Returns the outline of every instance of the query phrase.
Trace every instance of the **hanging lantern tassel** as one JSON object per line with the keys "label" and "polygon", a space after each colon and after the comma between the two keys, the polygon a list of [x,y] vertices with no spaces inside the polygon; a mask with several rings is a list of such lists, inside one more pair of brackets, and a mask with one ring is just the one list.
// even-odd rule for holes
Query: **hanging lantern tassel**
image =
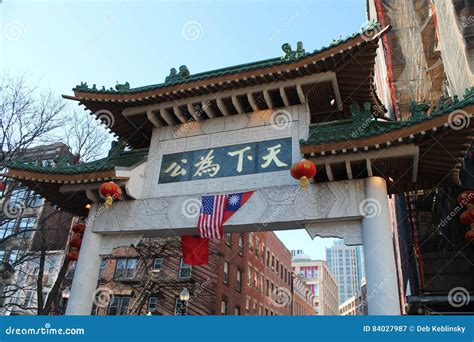
{"label": "hanging lantern tassel", "polygon": [[102,196],[106,198],[105,203],[106,208],[110,208],[111,207],[114,200],[120,199],[122,195],[122,191],[120,187],[116,183],[112,182],[109,182],[102,184],[99,191]]}
{"label": "hanging lantern tassel", "polygon": [[309,183],[309,179],[313,178],[316,174],[317,170],[315,164],[312,162],[304,159],[295,163],[291,166],[290,173],[293,178],[298,179],[301,188],[306,188]]}

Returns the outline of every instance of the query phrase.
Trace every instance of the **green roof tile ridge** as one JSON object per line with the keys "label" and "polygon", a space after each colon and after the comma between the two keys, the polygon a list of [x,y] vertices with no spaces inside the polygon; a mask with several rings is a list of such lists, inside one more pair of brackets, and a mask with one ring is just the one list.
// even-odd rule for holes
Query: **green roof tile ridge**
{"label": "green roof tile ridge", "polygon": [[98,90],[95,84],[90,89],[86,82],[82,82],[71,90],[75,90],[93,93],[103,93],[126,94],[141,92],[149,90],[157,89],[176,84],[184,84],[192,81],[205,79],[225,74],[229,74],[243,71],[247,71],[257,69],[261,67],[290,63],[308,56],[317,54],[341,44],[360,35],[364,34],[370,31],[380,30],[381,26],[377,21],[372,20],[364,27],[360,31],[348,36],[345,38],[333,39],[329,46],[324,46],[309,53],[304,53],[293,59],[286,59],[281,57],[277,57],[251,62],[216,69],[202,72],[182,78],[178,78],[166,82],[150,85],[132,88],[131,89],[128,82],[116,85],[116,91],[112,88],[106,90],[104,86]]}
{"label": "green roof tile ridge", "polygon": [[148,154],[148,148],[140,149],[128,151],[123,151],[118,155],[114,155],[110,156],[90,162],[71,165],[58,165],[55,167],[50,167],[28,163],[23,163],[20,161],[12,161],[9,166],[12,169],[28,171],[40,173],[61,174],[75,174],[88,173],[113,170],[116,166],[130,167],[142,161]]}

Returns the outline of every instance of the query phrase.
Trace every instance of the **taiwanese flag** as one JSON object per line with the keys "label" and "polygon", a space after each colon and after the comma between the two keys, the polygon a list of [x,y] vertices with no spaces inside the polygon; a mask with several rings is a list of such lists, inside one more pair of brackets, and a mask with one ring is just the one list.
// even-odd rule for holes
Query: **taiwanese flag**
{"label": "taiwanese flag", "polygon": [[222,223],[225,223],[237,210],[241,208],[252,195],[254,191],[252,191],[248,192],[231,194],[228,195],[226,207],[223,215],[223,219]]}
{"label": "taiwanese flag", "polygon": [[209,253],[209,239],[196,236],[181,236],[181,244],[183,256],[183,260],[185,264],[197,266],[203,265],[208,263]]}

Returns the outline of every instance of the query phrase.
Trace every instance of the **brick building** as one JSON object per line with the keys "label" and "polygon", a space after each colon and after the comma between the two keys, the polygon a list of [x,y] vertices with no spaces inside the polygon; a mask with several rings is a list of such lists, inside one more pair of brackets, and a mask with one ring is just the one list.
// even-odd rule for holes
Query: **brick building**
{"label": "brick building", "polygon": [[291,315],[291,273],[290,268],[291,254],[273,232],[258,232],[242,234],[227,234],[223,240],[210,240],[209,264],[202,266],[190,266],[182,263],[179,239],[174,238],[166,239],[151,239],[144,241],[137,247],[117,248],[112,254],[103,258],[92,314],[103,315],[131,315],[140,314],[173,315],[178,313],[177,308],[180,304],[179,294],[185,287],[190,293],[190,299],[186,308],[186,315]]}
{"label": "brick building", "polygon": [[316,297],[308,287],[304,278],[298,274],[292,271],[293,286],[292,309],[292,315],[317,315],[316,304]]}

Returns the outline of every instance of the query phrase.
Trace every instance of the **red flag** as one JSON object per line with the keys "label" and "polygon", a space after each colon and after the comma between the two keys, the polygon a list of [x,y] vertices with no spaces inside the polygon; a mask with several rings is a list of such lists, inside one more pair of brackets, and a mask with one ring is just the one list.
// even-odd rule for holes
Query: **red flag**
{"label": "red flag", "polygon": [[181,236],[181,243],[183,258],[184,263],[197,266],[207,264],[209,255],[209,239],[192,236]]}

